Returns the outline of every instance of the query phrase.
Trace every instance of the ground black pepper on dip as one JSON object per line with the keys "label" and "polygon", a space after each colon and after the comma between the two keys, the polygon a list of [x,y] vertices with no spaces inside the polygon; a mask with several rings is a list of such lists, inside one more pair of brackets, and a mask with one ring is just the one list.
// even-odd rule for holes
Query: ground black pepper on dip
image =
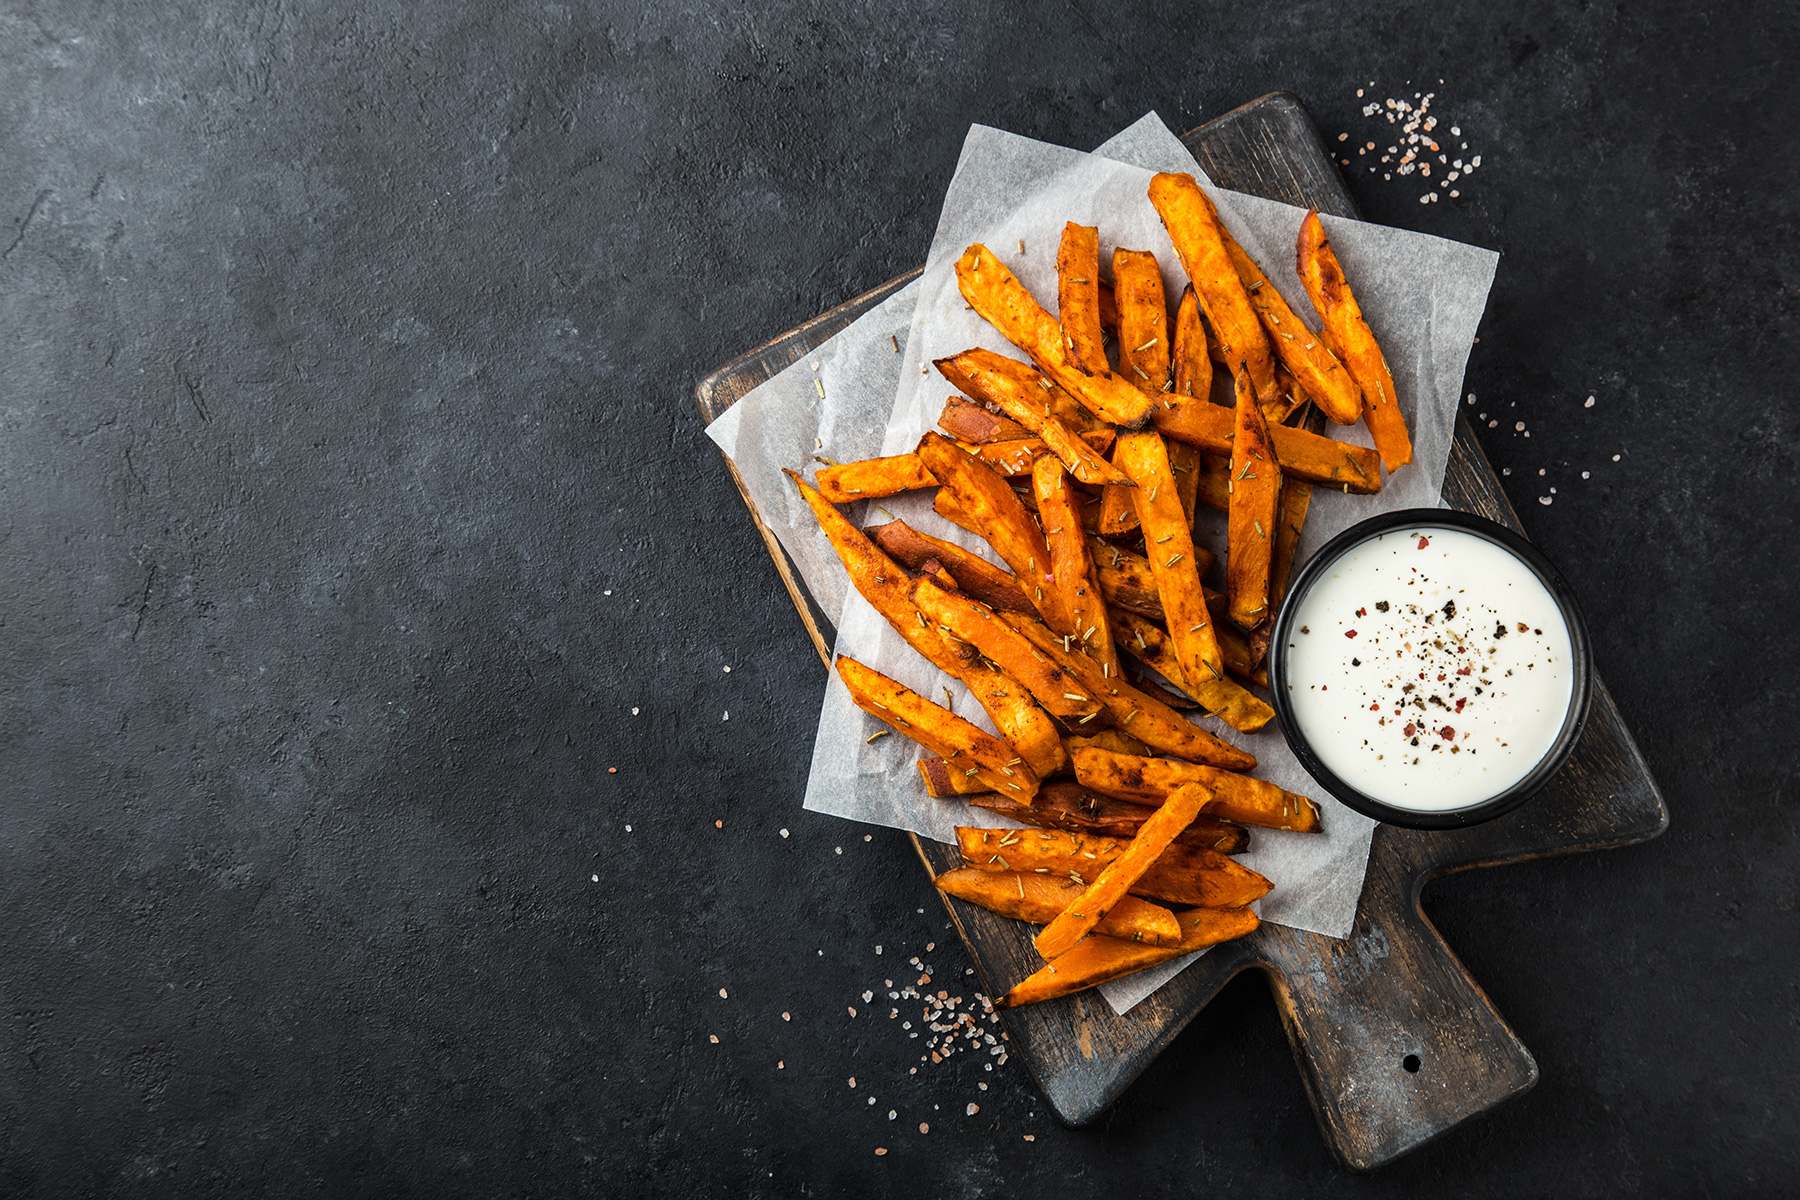
{"label": "ground black pepper on dip", "polygon": [[1289,711],[1320,760],[1349,785],[1387,804],[1422,810],[1455,809],[1481,802],[1515,784],[1545,756],[1560,731],[1572,697],[1571,639],[1556,602],[1531,570],[1503,546],[1459,529],[1423,528],[1382,533],[1345,551],[1302,595],[1285,651]]}

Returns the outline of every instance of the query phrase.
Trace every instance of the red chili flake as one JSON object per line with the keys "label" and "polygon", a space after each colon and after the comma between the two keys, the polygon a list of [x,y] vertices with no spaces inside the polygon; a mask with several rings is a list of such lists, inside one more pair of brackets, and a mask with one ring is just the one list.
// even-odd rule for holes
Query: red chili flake
{"label": "red chili flake", "polygon": [[1456,673],[1460,676],[1468,676],[1473,674],[1473,665],[1466,665],[1458,669]]}
{"label": "red chili flake", "polygon": [[1370,705],[1370,711],[1379,711],[1380,707],[1379,702],[1375,702]]}
{"label": "red chili flake", "polygon": [[1455,712],[1461,713],[1467,701],[1467,697],[1457,698],[1455,706]]}
{"label": "red chili flake", "polygon": [[1455,731],[1453,727],[1449,725],[1445,725],[1438,731],[1440,736],[1447,740],[1453,740],[1455,737]]}
{"label": "red chili flake", "polygon": [[1407,737],[1412,737],[1416,731],[1416,725],[1412,722],[1408,722],[1403,729],[1403,735]]}
{"label": "red chili flake", "polygon": [[1357,630],[1351,629],[1346,631],[1344,636],[1349,639],[1354,639],[1357,635]]}
{"label": "red chili flake", "polygon": [[1428,537],[1421,535],[1417,543],[1417,549],[1423,549],[1428,548],[1430,542]]}
{"label": "red chili flake", "polygon": [[1359,607],[1354,614],[1360,618],[1367,616],[1367,611],[1366,607]]}
{"label": "red chili flake", "polygon": [[1440,682],[1445,681],[1447,677],[1445,673],[1439,672],[1436,677],[1436,681]]}

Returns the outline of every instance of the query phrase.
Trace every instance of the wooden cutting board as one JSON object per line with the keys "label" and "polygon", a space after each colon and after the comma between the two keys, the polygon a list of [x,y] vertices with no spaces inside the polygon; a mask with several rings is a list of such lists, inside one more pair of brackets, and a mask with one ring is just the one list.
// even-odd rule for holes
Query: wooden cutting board
{"label": "wooden cutting board", "polygon": [[[1508,817],[1465,830],[1426,832],[1383,826],[1377,829],[1356,925],[1343,941],[1266,924],[1248,938],[1217,947],[1123,1017],[1114,1014],[1097,992],[1004,1013],[1012,1045],[1061,1120],[1080,1125],[1100,1115],[1234,975],[1251,968],[1266,971],[1321,1131],[1337,1158],[1355,1169],[1375,1168],[1531,1088],[1538,1076],[1535,1061],[1420,910],[1423,883],[1452,872],[1630,844],[1656,837],[1668,825],[1664,801],[1603,680],[1597,678],[1589,722],[1572,759],[1543,795]],[[1185,134],[1182,140],[1217,185],[1351,218],[1357,212],[1310,119],[1296,98],[1279,92],[1261,98]],[[810,351],[918,274],[917,270],[857,297],[721,367],[697,385],[699,408],[709,423],[746,393]],[[954,900],[945,901],[990,996],[1038,967],[1028,927]],[[1466,418],[1456,432],[1443,494],[1451,505],[1521,528]],[[751,514],[825,664],[832,639],[776,541],[751,506]],[[932,874],[958,864],[955,848],[913,838],[922,861]]]}

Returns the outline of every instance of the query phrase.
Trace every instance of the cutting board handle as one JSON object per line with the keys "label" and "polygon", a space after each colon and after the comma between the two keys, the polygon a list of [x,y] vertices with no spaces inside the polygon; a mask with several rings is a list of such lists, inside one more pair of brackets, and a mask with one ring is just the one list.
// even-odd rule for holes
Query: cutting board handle
{"label": "cutting board handle", "polygon": [[1418,908],[1417,885],[1399,871],[1380,872],[1372,861],[1357,922],[1344,940],[1265,925],[1263,956],[1295,1055],[1327,1142],[1344,1165],[1360,1170],[1378,1166],[1533,1086],[1538,1074],[1534,1059]]}

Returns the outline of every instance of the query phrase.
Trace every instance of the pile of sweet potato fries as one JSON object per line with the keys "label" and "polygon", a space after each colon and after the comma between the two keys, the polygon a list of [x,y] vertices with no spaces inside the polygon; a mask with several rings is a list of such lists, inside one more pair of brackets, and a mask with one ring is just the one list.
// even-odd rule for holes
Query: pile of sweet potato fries
{"label": "pile of sweet potato fries", "polygon": [[[1041,927],[1034,944],[1046,963],[997,1001],[1007,1007],[1060,997],[1254,930],[1270,881],[1227,856],[1248,846],[1248,826],[1316,834],[1320,816],[1312,801],[1250,776],[1256,758],[1182,715],[1199,708],[1237,731],[1255,731],[1271,720],[1263,662],[1314,487],[1370,494],[1411,458],[1411,445],[1385,360],[1314,212],[1301,223],[1297,272],[1323,327],[1313,331],[1225,229],[1211,201],[1190,175],[1158,174],[1148,190],[1190,282],[1171,311],[1154,254],[1118,247],[1103,280],[1097,228],[1067,224],[1057,253],[1058,314],[1052,316],[985,245],[971,245],[955,265],[962,297],[1029,360],[973,348],[935,363],[956,394],[913,453],[826,466],[812,484],[789,472],[863,597],[928,661],[969,688],[998,732],[992,734],[854,659],[839,656],[836,669],[858,706],[929,752],[918,765],[930,796],[954,797],[1037,828],[958,828],[965,866],[937,878],[944,893]],[[983,539],[1006,567],[898,520],[859,529],[838,505],[935,488],[934,512]],[[1221,592],[1203,582],[1219,559],[1195,540],[1194,513],[1201,505],[1227,513]],[[1365,420],[1374,450],[1330,439],[1321,427]]]}

